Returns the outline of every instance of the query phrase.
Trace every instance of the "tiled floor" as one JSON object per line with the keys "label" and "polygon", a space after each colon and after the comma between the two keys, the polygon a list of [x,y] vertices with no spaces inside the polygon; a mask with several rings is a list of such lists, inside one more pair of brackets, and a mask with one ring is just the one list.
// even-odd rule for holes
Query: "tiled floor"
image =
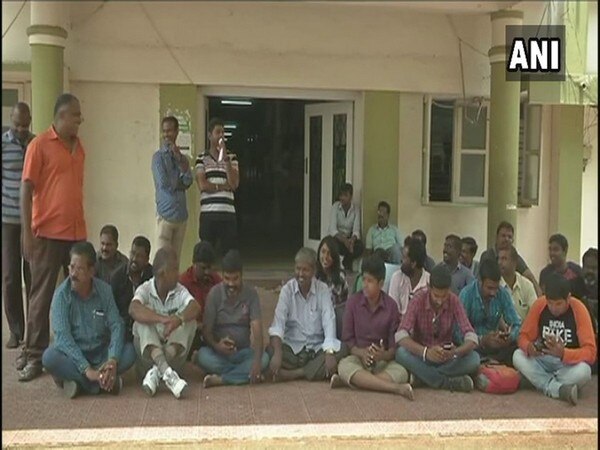
{"label": "tiled floor", "polygon": [[[578,407],[572,407],[565,403],[550,399],[534,391],[523,391],[507,396],[488,395],[478,392],[466,394],[417,389],[414,403],[391,395],[345,389],[330,390],[326,382],[297,382],[234,387],[201,388],[201,371],[189,364],[181,374],[191,385],[186,399],[176,400],[163,386],[154,398],[146,398],[132,370],[125,376],[125,389],[119,397],[104,395],[66,400],[47,374],[29,383],[18,383],[14,366],[17,351],[2,349],[2,430],[112,428],[166,426],[170,427],[203,426],[302,424],[310,425],[339,423],[501,419],[562,418],[598,418],[598,380],[596,375],[583,391]],[[259,288],[262,303],[265,333],[273,314],[277,296],[275,292]],[[2,345],[7,341],[7,329],[4,321]]]}

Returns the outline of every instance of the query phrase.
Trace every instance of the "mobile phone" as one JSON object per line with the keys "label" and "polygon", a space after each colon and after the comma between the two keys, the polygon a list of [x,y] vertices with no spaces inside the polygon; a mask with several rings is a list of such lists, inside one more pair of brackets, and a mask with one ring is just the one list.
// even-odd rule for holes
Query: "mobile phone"
{"label": "mobile phone", "polygon": [[443,344],[442,348],[445,350],[452,350],[452,343],[447,343]]}
{"label": "mobile phone", "polygon": [[539,352],[541,352],[546,346],[542,339],[537,339],[533,344],[535,349]]}

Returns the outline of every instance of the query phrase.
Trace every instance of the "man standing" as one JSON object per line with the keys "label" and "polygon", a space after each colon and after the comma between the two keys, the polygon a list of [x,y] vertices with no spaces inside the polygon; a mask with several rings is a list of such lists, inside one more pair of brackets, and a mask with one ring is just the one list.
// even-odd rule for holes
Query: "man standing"
{"label": "man standing", "polygon": [[180,256],[183,243],[188,215],[185,191],[192,185],[193,178],[189,162],[186,156],[182,154],[176,143],[179,127],[179,123],[175,117],[170,116],[163,118],[161,125],[163,140],[161,148],[154,153],[152,160],[152,172],[154,180],[158,230],[158,247],[171,246],[176,252],[178,262]]}
{"label": "man standing", "polygon": [[445,240],[443,250],[443,261],[438,265],[443,265],[450,271],[452,279],[451,289],[454,294],[459,295],[460,291],[472,281],[474,277],[470,270],[463,266],[459,261],[460,254],[462,249],[462,242],[459,236],[451,234],[446,237]]}
{"label": "man standing", "polygon": [[394,225],[388,223],[391,209],[389,204],[383,200],[378,204],[377,217],[377,224],[370,227],[367,233],[365,248],[365,256],[370,256],[374,250],[382,249],[385,253],[385,257],[384,262],[395,264],[400,264],[402,260],[402,253],[403,239],[398,228]]}
{"label": "man standing", "polygon": [[121,253],[118,249],[118,229],[113,225],[106,225],[101,229],[100,236],[100,249],[96,264],[96,276],[109,284],[113,273],[122,267],[126,267],[129,262],[126,256]]}
{"label": "man standing", "polygon": [[531,306],[537,298],[533,284],[526,278],[515,270],[518,263],[518,253],[512,245],[507,248],[500,249],[498,253],[498,262],[502,277],[499,285],[506,288],[510,294],[517,312],[522,320],[524,320]]}
{"label": "man standing", "polygon": [[545,292],[545,285],[547,280],[551,274],[556,273],[560,275],[570,283],[570,291],[573,296],[580,299],[585,295],[585,290],[581,289],[581,284],[579,280],[582,276],[582,268],[577,264],[567,260],[568,244],[566,237],[561,234],[554,234],[549,239],[549,245],[548,249],[550,262],[540,273],[540,288]]}
{"label": "man standing", "polygon": [[66,267],[69,263],[69,251],[74,242],[85,240],[87,235],[83,207],[83,183],[85,151],[78,137],[79,127],[82,121],[79,99],[70,94],[61,94],[55,103],[53,126],[32,140],[25,156],[20,197],[23,251],[31,266],[32,281],[27,322],[27,334],[24,354],[18,359],[19,381],[29,381],[42,374],[41,357],[49,342],[49,310],[60,267],[67,273]]}
{"label": "man standing", "polygon": [[330,290],[325,283],[316,279],[316,252],[309,248],[301,248],[295,256],[295,277],[288,281],[281,290],[271,326],[269,330],[270,346],[267,350],[271,354],[270,368],[274,381],[284,381],[298,379],[305,379],[309,381],[316,381],[328,379],[337,372],[337,364],[344,354],[341,350],[341,343],[336,337],[336,320]]}
{"label": "man standing", "polygon": [[597,358],[597,348],[590,316],[584,305],[569,293],[569,282],[558,274],[551,274],[546,281],[546,295],[534,303],[524,323],[518,340],[519,348],[515,352],[513,358],[514,366],[540,391],[551,398],[560,399],[575,405],[578,399],[578,392],[591,378],[591,366]]}
{"label": "man standing", "polygon": [[196,160],[196,180],[201,193],[199,234],[200,240],[210,242],[215,250],[219,241],[221,248],[221,254],[225,254],[231,249],[237,248],[237,221],[234,200],[234,193],[239,185],[239,169],[236,155],[227,151],[224,136],[224,122],[218,118],[212,118],[208,126],[208,135],[210,147],[203,155],[199,155]]}
{"label": "man standing", "polygon": [[516,343],[521,327],[521,320],[516,311],[509,293],[506,289],[499,287],[501,276],[499,267],[496,261],[487,259],[481,262],[479,273],[479,279],[472,282],[460,292],[459,297],[464,307],[469,320],[478,335],[479,345],[478,352],[483,359],[489,359],[508,365],[512,364],[512,355],[516,347]]}
{"label": "man standing", "polygon": [[149,258],[151,247],[150,241],[144,236],[137,236],[133,241],[131,247],[129,263],[118,268],[112,275],[110,282],[115,301],[120,315],[124,322],[125,326],[125,338],[126,342],[132,342],[133,338],[132,329],[133,321],[129,313],[129,307],[136,291],[139,286],[152,278],[153,274],[153,267],[149,262]]}
{"label": "man standing", "polygon": [[17,348],[25,336],[25,317],[23,303],[22,281],[24,277],[27,302],[29,302],[31,279],[29,263],[22,258],[21,239],[21,224],[19,200],[19,193],[26,149],[28,145],[34,137],[29,130],[31,119],[30,109],[26,103],[17,103],[14,107],[11,114],[11,128],[2,135],[2,245],[3,295],[5,312],[10,332],[10,336],[6,348]]}
{"label": "man standing", "polygon": [[54,295],[51,308],[52,324],[54,335],[54,342],[43,354],[43,365],[53,377],[57,385],[62,388],[68,398],[74,398],[81,391],[96,395],[102,391],[118,394],[122,387],[123,381],[119,375],[124,373],[134,364],[136,356],[132,343],[124,343],[124,324],[115,305],[110,286],[94,276],[95,250],[90,242],[79,242],[72,247],[68,278],[59,286]]}
{"label": "man standing", "polygon": [[[489,258],[497,261],[498,257],[498,251],[502,248],[506,248],[514,243],[514,227],[509,222],[503,221],[497,227],[496,241],[495,246],[483,252],[480,258],[480,263],[482,263],[484,259]],[[523,259],[519,254],[518,258],[517,271],[531,281],[535,289],[538,296],[542,295],[541,289],[532,271],[528,267]]]}
{"label": "man standing", "polygon": [[137,290],[128,310],[133,320],[134,345],[139,358],[140,369],[146,373],[141,386],[149,396],[154,396],[161,380],[166,384],[176,398],[180,398],[188,383],[179,377],[177,372],[184,364],[196,331],[196,319],[199,307],[189,292],[178,281],[178,259],[175,250],[170,247],[163,247],[156,252],[153,262],[154,278],[142,284]]}
{"label": "man standing", "polygon": [[343,259],[343,266],[348,271],[352,271],[352,263],[354,259],[362,255],[364,248],[362,241],[360,239],[360,221],[361,219],[360,208],[352,202],[353,194],[353,185],[346,183],[341,187],[337,202],[336,200],[332,206],[330,217],[329,234],[337,239],[340,243],[339,247],[341,255]]}
{"label": "man standing", "polygon": [[205,388],[221,385],[237,385],[261,382],[262,372],[268,367],[269,357],[264,350],[260,303],[256,290],[242,281],[242,262],[238,250],[230,250],[222,260],[223,281],[211,290],[207,301],[202,330],[203,337],[208,345],[200,348],[196,362],[207,374],[202,382]]}

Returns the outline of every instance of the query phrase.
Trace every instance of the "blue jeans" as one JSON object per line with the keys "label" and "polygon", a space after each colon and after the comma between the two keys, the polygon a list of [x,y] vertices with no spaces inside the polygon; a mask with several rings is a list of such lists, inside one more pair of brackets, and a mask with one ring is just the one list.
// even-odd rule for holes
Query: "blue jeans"
{"label": "blue jeans", "polygon": [[[85,375],[81,373],[72,359],[67,355],[50,345],[44,352],[42,358],[42,363],[47,372],[54,376],[57,379],[63,381],[75,381],[86,393],[95,394],[101,393],[99,383],[90,381]],[[127,371],[135,363],[136,354],[132,343],[125,343],[120,357],[118,358],[117,371],[119,375]],[[83,352],[84,357],[95,367],[102,363],[108,359],[108,347],[106,347],[94,352]]]}
{"label": "blue jeans", "polygon": [[521,349],[517,349],[513,356],[513,363],[515,368],[521,373],[540,391],[546,395],[553,398],[559,398],[559,389],[564,384],[577,384],[579,388],[583,387],[591,378],[591,368],[587,363],[583,362],[571,365],[565,364],[557,357],[550,355],[545,355],[537,357],[528,357]]}
{"label": "blue jeans", "polygon": [[452,378],[471,374],[476,372],[480,364],[480,358],[476,351],[472,351],[462,357],[440,364],[429,362],[424,362],[421,357],[414,355],[404,348],[401,347],[397,349],[395,358],[397,362],[419,379],[432,388],[441,389],[447,389],[449,386],[449,379]]}
{"label": "blue jeans", "polygon": [[[230,356],[225,356],[218,353],[210,347],[206,346],[199,349],[195,363],[203,369],[206,373],[220,375],[224,384],[237,385],[247,384],[249,381],[249,376],[252,364],[254,360],[254,351],[250,348],[246,348],[238,351]],[[265,370],[269,363],[269,357],[267,353],[263,352],[261,363],[261,372]]]}

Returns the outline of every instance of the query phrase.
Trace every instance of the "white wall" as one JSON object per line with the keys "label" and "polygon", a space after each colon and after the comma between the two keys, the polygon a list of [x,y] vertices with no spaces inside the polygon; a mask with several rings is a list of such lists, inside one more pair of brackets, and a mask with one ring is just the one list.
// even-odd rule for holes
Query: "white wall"
{"label": "white wall", "polygon": [[583,174],[582,215],[581,240],[581,256],[590,247],[598,248],[598,110],[587,107],[584,119],[584,144],[590,145],[591,149],[591,157]]}
{"label": "white wall", "polygon": [[87,153],[84,178],[84,207],[88,228],[88,238],[95,246],[99,246],[99,233],[102,226],[110,223],[116,225],[120,233],[120,250],[127,255],[133,238],[139,234],[146,235],[154,246],[156,225],[153,181],[151,171],[151,156],[157,148],[159,124],[159,94],[158,85],[76,82],[72,86],[72,92],[80,99],[84,121],[80,129],[80,135]]}

